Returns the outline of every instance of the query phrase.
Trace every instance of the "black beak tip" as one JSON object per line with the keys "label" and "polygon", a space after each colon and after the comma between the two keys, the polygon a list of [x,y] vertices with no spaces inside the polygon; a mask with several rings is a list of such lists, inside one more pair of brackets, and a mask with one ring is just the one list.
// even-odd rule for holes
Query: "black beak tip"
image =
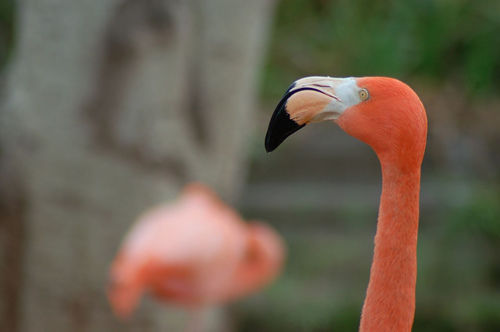
{"label": "black beak tip", "polygon": [[271,130],[268,130],[265,140],[265,149],[268,153],[273,151],[279,146],[281,142],[276,142],[276,140],[271,139],[272,135]]}
{"label": "black beak tip", "polygon": [[265,146],[266,152],[270,152],[274,150],[289,136],[298,130],[305,126],[306,124],[300,125],[290,118],[289,114],[286,109],[286,102],[289,96],[287,93],[280,102],[274,112],[270,121],[265,139]]}
{"label": "black beak tip", "polygon": [[266,152],[272,152],[289,136],[300,129],[306,125],[299,125],[294,121],[289,119],[287,114],[287,119],[282,122],[274,124],[273,128],[270,126],[266,135],[265,146]]}

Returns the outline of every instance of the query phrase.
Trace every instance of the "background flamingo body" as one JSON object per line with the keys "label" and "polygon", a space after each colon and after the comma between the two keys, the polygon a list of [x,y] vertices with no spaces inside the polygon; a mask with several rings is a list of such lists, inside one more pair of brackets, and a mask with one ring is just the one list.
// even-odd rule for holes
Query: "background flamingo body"
{"label": "background flamingo body", "polygon": [[123,244],[111,268],[111,283],[108,295],[112,306],[116,314],[122,317],[129,316],[137,304],[143,292],[149,291],[158,299],[192,308],[197,308],[236,299],[260,288],[277,276],[281,268],[284,256],[284,247],[280,236],[266,225],[259,223],[246,224],[238,214],[218,199],[212,191],[200,184],[190,184],[183,192],[180,198],[175,202],[156,207],[143,214],[134,225],[124,240]]}

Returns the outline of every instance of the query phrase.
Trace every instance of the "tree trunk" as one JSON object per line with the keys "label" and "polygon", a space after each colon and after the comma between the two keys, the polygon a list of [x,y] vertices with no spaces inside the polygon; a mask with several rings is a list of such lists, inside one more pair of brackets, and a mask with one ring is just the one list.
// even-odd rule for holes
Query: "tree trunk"
{"label": "tree trunk", "polygon": [[[135,217],[147,207],[173,197],[186,181],[201,180],[212,186],[226,199],[233,201],[244,179],[248,135],[252,127],[257,71],[272,11],[272,1],[196,0],[187,1],[163,0],[98,0],[76,1],[52,0],[25,0],[18,7],[17,47],[8,74],[6,94],[1,116],[0,213],[0,330],[10,332],[51,331],[178,331],[185,327],[185,314],[177,309],[168,309],[146,298],[133,319],[124,325],[113,318],[105,294],[108,268],[123,235]],[[224,324],[219,311],[210,315],[213,331],[221,331]]]}

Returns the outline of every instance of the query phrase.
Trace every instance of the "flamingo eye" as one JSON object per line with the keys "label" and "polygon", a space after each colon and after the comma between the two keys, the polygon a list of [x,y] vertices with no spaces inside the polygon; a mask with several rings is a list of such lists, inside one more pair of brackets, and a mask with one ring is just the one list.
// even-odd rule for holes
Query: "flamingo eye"
{"label": "flamingo eye", "polygon": [[364,89],[361,89],[359,92],[359,96],[362,101],[368,100],[369,96],[368,90]]}

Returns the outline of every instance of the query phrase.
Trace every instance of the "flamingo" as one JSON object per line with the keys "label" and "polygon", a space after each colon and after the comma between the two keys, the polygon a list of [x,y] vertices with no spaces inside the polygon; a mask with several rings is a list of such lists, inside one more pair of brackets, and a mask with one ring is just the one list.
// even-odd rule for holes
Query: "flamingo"
{"label": "flamingo", "polygon": [[296,80],[287,91],[277,106],[270,121],[265,141],[265,147],[268,152],[273,151],[290,135],[310,123],[325,121],[333,121],[347,133],[371,146],[380,161],[382,173],[382,186],[373,259],[370,272],[370,278],[362,310],[359,332],[404,331],[411,331],[414,318],[417,262],[416,254],[419,211],[419,200],[421,165],[426,144],[427,126],[427,119],[424,107],[416,93],[407,84],[395,79],[386,77],[338,78],[313,76]]}
{"label": "flamingo", "polygon": [[145,212],[131,228],[111,266],[108,296],[113,310],[118,317],[125,318],[130,316],[144,291],[149,291],[160,301],[176,304],[190,310],[193,314],[191,326],[188,330],[201,330],[200,316],[201,310],[209,306],[224,303],[244,296],[261,288],[277,277],[283,264],[285,249],[281,238],[271,227],[259,222],[245,223],[237,213],[219,199],[214,192],[202,184],[194,183],[187,185],[177,201],[159,206]]}

